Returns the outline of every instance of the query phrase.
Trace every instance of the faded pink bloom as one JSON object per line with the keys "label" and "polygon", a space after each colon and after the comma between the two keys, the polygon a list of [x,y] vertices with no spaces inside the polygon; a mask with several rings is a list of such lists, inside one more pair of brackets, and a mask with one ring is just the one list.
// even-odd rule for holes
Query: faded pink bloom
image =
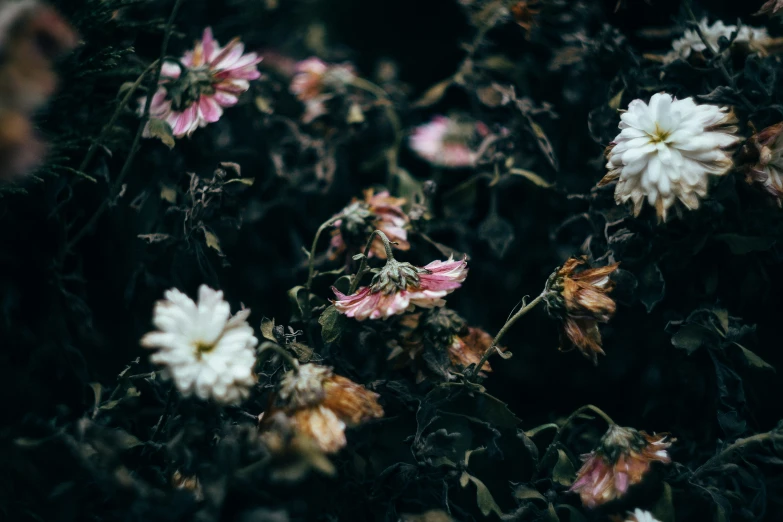
{"label": "faded pink bloom", "polygon": [[416,128],[410,137],[409,144],[411,149],[424,159],[434,165],[451,168],[468,167],[473,166],[478,158],[475,148],[482,137],[487,135],[489,131],[483,123],[473,123],[459,122],[445,116],[436,116],[432,121]]}
{"label": "faded pink bloom", "polygon": [[[393,248],[404,251],[410,250],[407,231],[410,220],[401,207],[406,203],[405,199],[392,197],[387,190],[375,194],[372,188],[364,191],[364,201],[355,199],[342,212],[343,218],[335,222],[328,256],[333,260],[347,249],[350,255],[357,252],[357,248],[363,248],[373,230],[381,230],[391,242],[396,243]],[[371,246],[370,257],[375,256],[386,260],[385,246],[380,238],[376,238]]]}
{"label": "faded pink bloom", "polygon": [[369,287],[362,287],[354,294],[346,295],[332,288],[337,298],[333,303],[337,311],[360,321],[367,319],[386,319],[412,309],[416,306],[424,308],[440,307],[445,305],[444,297],[460,287],[467,276],[467,263],[465,259],[460,260],[434,261],[422,268],[413,266],[409,263],[401,263],[392,258],[387,260],[387,264],[374,277]]}
{"label": "faded pink bloom", "polygon": [[296,64],[296,71],[290,86],[290,90],[305,106],[305,112],[302,119],[306,124],[328,112],[325,102],[333,97],[335,93],[343,89],[352,82],[356,75],[353,67],[349,64],[328,64],[315,57],[311,57]]}
{"label": "faded pink bloom", "polygon": [[651,464],[655,461],[668,464],[671,460],[666,450],[674,441],[666,442],[667,434],[650,435],[643,431],[612,425],[603,437],[594,451],[583,456],[584,463],[578,474],[577,479],[569,490],[579,493],[583,504],[587,507],[592,508],[623,496],[630,487],[642,481],[644,475],[649,471]]}
{"label": "faded pink bloom", "polygon": [[[244,54],[244,46],[237,37],[222,48],[214,38],[210,28],[206,28],[203,33],[202,40],[197,42],[194,49],[185,53],[179,63],[165,62],[162,67],[160,85],[152,100],[150,111],[150,118],[167,121],[175,137],[189,136],[198,128],[219,120],[223,113],[223,108],[235,105],[238,101],[238,96],[249,89],[249,81],[261,77],[256,65],[262,60],[256,53]],[[150,138],[149,123],[143,135]],[[147,99],[142,97],[140,110],[142,111]]]}

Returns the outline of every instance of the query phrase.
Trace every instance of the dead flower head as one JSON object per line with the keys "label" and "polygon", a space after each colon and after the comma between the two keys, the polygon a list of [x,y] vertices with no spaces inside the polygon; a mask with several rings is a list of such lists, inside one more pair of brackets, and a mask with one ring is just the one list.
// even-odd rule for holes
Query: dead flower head
{"label": "dead flower head", "polygon": [[355,427],[369,420],[383,416],[383,409],[378,403],[379,395],[344,377],[334,374],[331,368],[314,364],[303,364],[285,375],[271,404],[269,416],[281,410],[289,417],[296,431],[311,438],[323,452],[334,453],[346,445],[345,431],[346,427]]}
{"label": "dead flower head", "polygon": [[779,207],[783,196],[783,122],[766,128],[750,137],[742,149],[742,156],[745,162],[746,182],[758,185],[777,200]]}
{"label": "dead flower head", "polygon": [[579,471],[576,480],[569,490],[580,494],[582,502],[586,507],[592,508],[623,496],[630,486],[640,483],[654,461],[669,464],[671,460],[666,450],[676,439],[666,442],[667,434],[653,435],[630,428],[612,425],[601,439],[595,450],[583,457],[584,464]]}
{"label": "dead flower head", "polygon": [[[464,319],[451,309],[445,308],[435,308],[426,311],[404,315],[397,324],[402,335],[390,343],[392,351],[388,359],[395,359],[403,366],[411,366],[417,374],[417,382],[422,382],[426,377],[425,372],[433,373],[447,380],[454,378],[453,372],[462,372],[465,368],[479,363],[484,353],[491,345],[493,340],[492,336],[480,328],[468,326]],[[492,370],[489,362],[484,362],[479,375],[485,376]]]}
{"label": "dead flower head", "polygon": [[616,304],[607,294],[613,290],[614,284],[610,277],[620,264],[615,263],[599,268],[586,268],[587,262],[586,256],[571,258],[550,276],[547,282],[544,298],[548,314],[562,323],[561,342],[561,350],[565,350],[572,346],[580,350],[584,356],[597,363],[597,354],[604,354],[601,344],[601,336],[597,323],[607,323],[615,312]]}
{"label": "dead flower head", "polygon": [[[405,199],[392,197],[388,191],[383,191],[375,193],[373,189],[364,190],[364,200],[354,199],[341,213],[344,217],[334,223],[334,229],[329,251],[330,258],[334,259],[347,250],[350,256],[363,248],[373,230],[381,230],[393,244],[393,248],[403,251],[410,250],[407,229],[411,220],[401,207],[407,203]],[[386,258],[384,243],[380,238],[376,236],[371,247],[370,256],[376,256],[382,259]]]}

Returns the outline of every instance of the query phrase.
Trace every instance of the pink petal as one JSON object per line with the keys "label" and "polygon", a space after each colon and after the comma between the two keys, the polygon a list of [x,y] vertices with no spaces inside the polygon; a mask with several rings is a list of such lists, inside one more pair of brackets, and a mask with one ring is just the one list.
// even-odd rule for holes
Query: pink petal
{"label": "pink petal", "polygon": [[202,95],[199,101],[199,109],[204,120],[209,123],[217,122],[223,114],[223,110],[217,101],[213,97]]}
{"label": "pink petal", "polygon": [[212,31],[210,27],[206,27],[203,32],[202,41],[203,54],[205,63],[210,63],[214,55],[219,48],[216,41],[214,39]]}

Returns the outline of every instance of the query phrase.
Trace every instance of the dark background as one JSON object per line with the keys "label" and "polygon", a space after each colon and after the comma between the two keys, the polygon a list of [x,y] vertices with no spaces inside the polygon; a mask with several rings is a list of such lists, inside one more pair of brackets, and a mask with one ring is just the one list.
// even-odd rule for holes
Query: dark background
{"label": "dark background", "polygon": [[[201,282],[223,289],[235,309],[240,302],[252,309],[252,325],[269,316],[286,325],[290,312],[286,291],[306,280],[305,254],[316,228],[366,187],[385,183],[384,169],[362,167],[368,141],[387,138],[382,129],[344,130],[334,150],[337,166],[332,184],[275,174],[269,154],[278,129],[255,108],[253,95],[275,91],[279,110],[297,114],[297,102],[285,92],[277,72],[262,64],[265,77],[225,117],[169,150],[155,140],[145,140],[128,176],[126,192],[71,251],[63,252],[66,241],[102,203],[126,156],[137,123],[134,114],[124,114],[108,152],[101,152],[88,169],[97,184],[55,168],[5,190],[0,201],[0,379],[5,404],[0,439],[4,445],[77,421],[93,406],[92,381],[110,386],[128,362],[141,356],[140,373],[148,366],[138,340],[149,330],[152,306],[166,288],[177,287],[192,294]],[[492,362],[496,372],[485,382],[489,392],[507,403],[526,429],[562,418],[583,404],[597,404],[620,424],[657,432],[671,432],[679,441],[671,450],[674,460],[694,468],[714,454],[724,440],[772,429],[783,416],[781,379],[774,372],[736,366],[747,399],[739,412],[747,424],[742,432],[727,435],[717,418],[722,407],[715,367],[706,349],[690,355],[672,345],[666,323],[684,319],[697,308],[719,306],[755,329],[742,343],[776,368],[783,367],[779,335],[782,285],[778,239],[780,211],[734,172],[721,182],[714,205],[661,226],[644,213],[634,234],[651,248],[638,257],[632,247],[611,253],[628,275],[618,287],[618,313],[603,330],[605,355],[596,367],[576,352],[559,353],[557,328],[539,308],[513,328],[504,341],[515,357]],[[435,171],[403,146],[399,161],[417,180],[437,180],[431,237],[469,255],[470,274],[464,286],[448,302],[471,324],[496,333],[523,295],[537,295],[551,271],[590,240],[588,251],[597,260],[607,251],[603,198],[583,197],[603,175],[601,156],[617,121],[607,123],[604,142],[590,137],[588,115],[616,94],[616,78],[652,75],[631,70],[629,57],[598,51],[565,70],[552,71],[546,66],[566,34],[580,29],[593,38],[609,24],[626,39],[621,46],[638,58],[645,52],[666,52],[671,37],[652,38],[644,30],[667,29],[676,35],[686,18],[679,2],[627,0],[616,14],[614,0],[556,3],[529,39],[515,23],[502,24],[491,31],[478,54],[504,53],[516,66],[513,79],[518,95],[551,104],[556,117],[540,119],[560,163],[556,172],[537,151],[532,134],[520,132],[512,139],[530,159],[531,169],[557,185],[545,190],[520,179],[504,183],[496,195],[496,213],[512,227],[513,239],[501,257],[478,231],[491,212],[491,190],[478,182],[474,203],[453,219],[443,195],[473,174],[469,170]],[[187,1],[178,18],[169,54],[179,55],[210,24],[221,44],[238,34],[249,49],[302,59],[316,53],[305,38],[314,23],[324,26],[326,61],[351,61],[361,75],[372,79],[380,60],[392,60],[408,93],[398,110],[407,129],[456,108],[486,121],[503,122],[507,114],[481,106],[470,92],[455,87],[435,106],[418,110],[410,106],[429,86],[455,72],[475,31],[462,7],[454,0],[367,2],[362,0],[286,1],[270,10],[261,2]],[[132,5],[119,21],[101,21],[94,1],[54,2],[81,33],[85,45],[61,63],[61,93],[38,118],[57,155],[54,165],[75,167],[111,113],[117,89],[157,55],[170,0]],[[227,265],[197,237],[174,245],[145,243],[138,235],[175,230],[178,222],[157,195],[162,184],[187,189],[189,171],[206,178],[225,161],[240,163],[243,176],[256,179],[225,211],[243,222],[238,230],[217,216],[211,226],[219,234]],[[28,507],[29,520],[73,470],[50,460],[51,480],[25,482],[25,466],[15,467],[1,497],[9,516],[21,516],[17,501]],[[693,7],[715,19],[762,24],[768,20],[751,17],[760,2],[709,1]],[[738,255],[712,236],[728,233],[771,238],[771,247]],[[676,88],[682,96],[708,94],[717,84],[716,75],[693,73]],[[782,118],[769,99],[757,99],[755,112],[739,113],[761,128]],[[415,236],[412,251],[399,257],[422,265],[442,255]],[[770,485],[766,520],[774,520],[781,508]],[[693,509],[710,520],[708,499],[693,497]],[[638,84],[628,83],[623,106],[641,91]],[[752,520],[754,515],[735,510],[736,520]],[[778,57],[769,57],[770,68],[782,72]],[[772,35],[782,34],[778,22],[768,22]],[[702,249],[691,248],[695,237],[705,238]],[[685,495],[675,503],[691,512]],[[656,264],[664,286],[649,270]],[[329,298],[326,283],[315,290]],[[51,520],[69,516],[48,511]],[[629,280],[657,280],[635,286]]]}

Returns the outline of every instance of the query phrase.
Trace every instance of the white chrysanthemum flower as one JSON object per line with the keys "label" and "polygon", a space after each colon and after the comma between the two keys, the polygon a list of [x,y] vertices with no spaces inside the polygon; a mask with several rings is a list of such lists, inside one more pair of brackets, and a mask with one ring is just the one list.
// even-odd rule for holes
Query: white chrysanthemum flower
{"label": "white chrysanthemum flower", "polygon": [[696,29],[686,29],[682,37],[673,41],[672,46],[673,50],[666,55],[666,62],[671,62],[679,58],[686,59],[694,52],[703,53],[707,48],[705,40],[713,51],[718,51],[720,47],[720,38],[724,37],[730,41],[733,33],[737,31],[737,36],[732,43],[745,44],[752,48],[760,48],[763,41],[770,39],[766,28],[757,28],[744,25],[738,30],[736,25],[725,25],[721,20],[709,25],[705,17],[699,22],[699,28],[704,37],[704,41]]}
{"label": "white chrysanthemum flower", "polygon": [[650,512],[637,508],[634,512],[629,514],[630,518],[625,522],[659,522]]}
{"label": "white chrysanthemum flower", "polygon": [[223,293],[202,285],[199,289],[198,304],[177,289],[168,290],[165,294],[165,299],[156,303],[153,321],[158,330],[145,335],[140,343],[147,348],[160,348],[151,358],[152,362],[166,366],[167,377],[172,378],[179,391],[185,396],[194,394],[203,399],[211,398],[220,403],[235,404],[248,396],[250,388],[255,384],[254,368],[256,361],[254,349],[258,342],[246,320],[251,310],[242,310],[232,317],[229,304],[223,300]]}
{"label": "white chrysanthemum flower", "polygon": [[709,175],[724,175],[733,166],[730,156],[724,149],[737,143],[735,117],[727,108],[710,105],[698,105],[690,98],[678,100],[665,92],[652,95],[649,105],[638,99],[631,102],[621,116],[620,132],[606,151],[609,172],[598,185],[603,186],[616,180],[615,200],[619,204],[632,200],[634,207],[634,215],[639,215],[645,198],[655,207],[659,218],[665,220],[668,209],[678,200],[691,210],[699,207],[700,199],[707,195]]}

